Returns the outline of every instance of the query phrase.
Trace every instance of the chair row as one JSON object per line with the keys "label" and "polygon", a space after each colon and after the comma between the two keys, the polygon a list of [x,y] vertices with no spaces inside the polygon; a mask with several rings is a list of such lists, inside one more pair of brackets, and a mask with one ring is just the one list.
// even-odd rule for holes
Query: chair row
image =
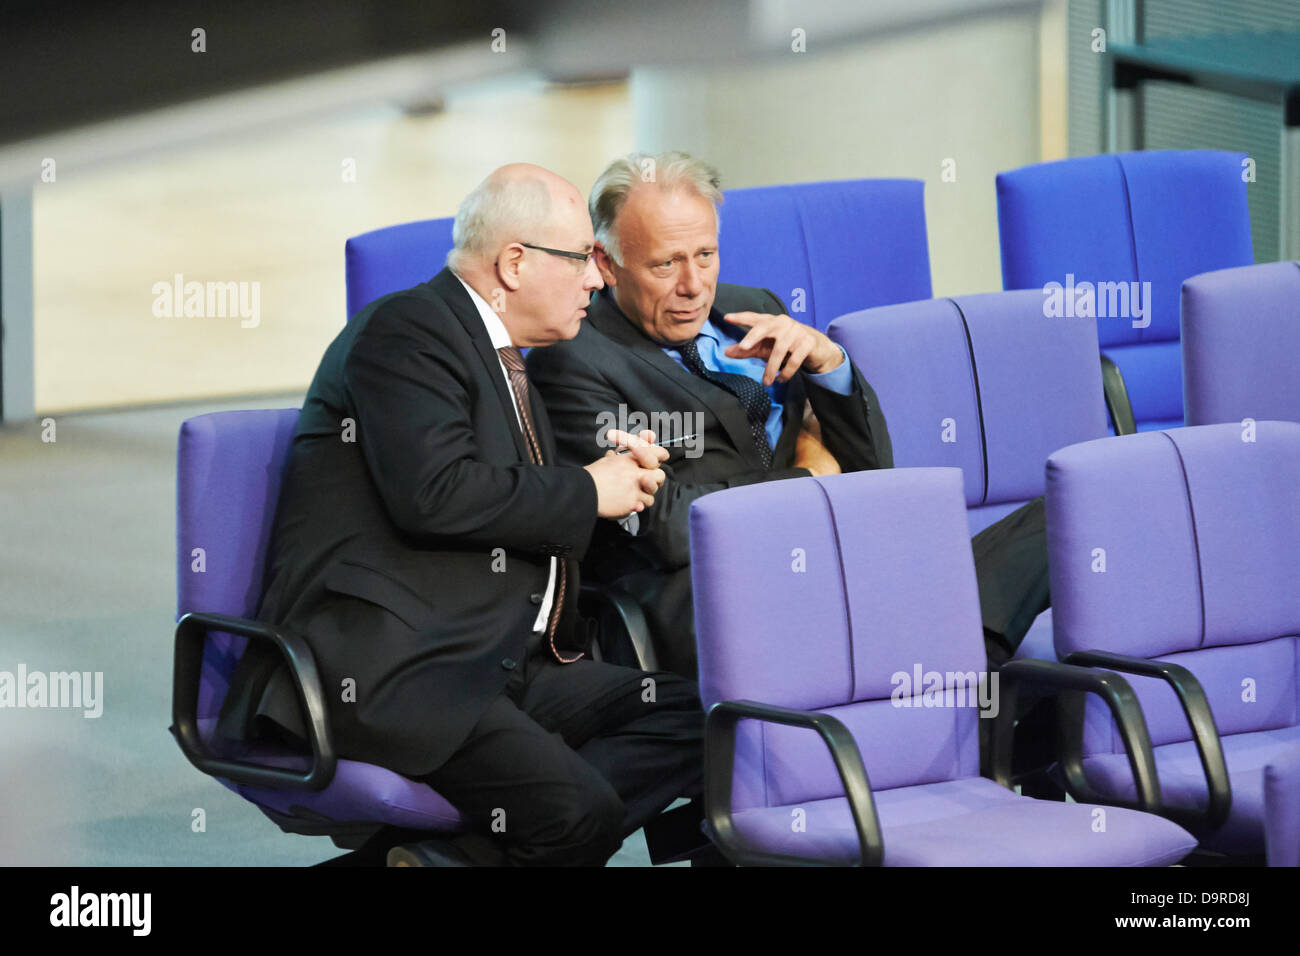
{"label": "chair row", "polygon": [[[1191,275],[1253,264],[1247,196],[1248,159],[1244,154],[1199,150],[1108,154],[1032,165],[997,176],[996,187],[1004,290],[1060,288],[1059,308],[1066,317],[1085,312],[1097,316],[1106,394],[1115,432],[1175,427],[1184,421],[1179,335],[1179,287]],[[719,241],[722,281],[771,289],[783,299],[793,317],[824,330],[840,315],[868,308],[927,299],[932,291],[921,180],[872,179],[725,190]],[[401,224],[352,237],[345,246],[348,316],[372,300],[429,279],[441,266],[452,243],[451,218]]]}
{"label": "chair row", "polygon": [[[961,468],[969,531],[976,531],[1043,491],[1042,461],[1057,448],[1105,434],[1097,321],[1044,322],[1042,290],[931,300],[920,182],[885,180],[730,190],[724,206],[721,239],[725,280],[777,288],[795,316],[824,329],[844,345],[876,387],[889,417],[898,465],[957,465]],[[335,758],[322,719],[311,762],[269,751],[223,750],[210,733],[235,662],[248,639],[276,640],[301,657],[291,638],[249,621],[256,607],[267,538],[296,410],[224,413],[187,421],[181,435],[178,482],[178,602],[181,615],[194,611],[177,631],[176,732],[194,762],[253,801],[287,831],[329,833],[340,846],[354,846],[380,824],[443,832],[461,825],[456,811],[429,788],[379,768]],[[450,219],[396,226],[354,238],[347,243],[348,312],[381,295],[424,281],[439,267],[452,242]],[[1051,657],[1051,615],[1044,615],[1023,646],[1031,656]],[[196,541],[223,564],[219,574],[192,574]],[[302,693],[309,709],[320,693],[313,690],[308,666]],[[831,321],[863,305],[883,307]],[[269,760],[279,769],[258,769]]]}
{"label": "chair row", "polygon": [[[753,485],[705,496],[691,507],[691,544],[702,699],[709,711],[706,739],[706,813],[710,835],[729,858],[741,864],[804,862],[903,865],[1160,865],[1175,862],[1195,847],[1290,866],[1300,864],[1300,577],[1300,424],[1260,421],[1247,441],[1235,423],[1095,439],[1058,450],[1047,459],[1047,507],[1057,660],[1014,660],[987,679],[968,523],[969,477],[951,468],[913,468]],[[1060,761],[1073,803],[1033,800],[1010,789],[1012,727],[1017,697],[1039,686],[1060,694],[1065,744]],[[979,776],[978,721],[993,721],[992,779]]]}
{"label": "chair row", "polygon": [[[1013,291],[900,304],[841,316],[828,328],[874,385],[890,422],[897,467],[960,467],[969,536],[1045,491],[1043,464],[1056,449],[1106,436],[1096,320],[1043,320],[1043,297],[1036,291]],[[178,505],[178,614],[201,610],[224,618],[191,618],[179,643],[192,657],[192,679],[204,686],[194,712],[176,725],[194,728],[196,753],[212,752],[211,727],[246,637],[215,637],[203,645],[205,619],[219,636],[221,620],[252,618],[260,591],[261,570],[283,462],[296,421],[296,411],[224,412],[186,421],[179,448]],[[287,830],[330,832],[345,839],[365,832],[365,820],[434,831],[459,826],[459,815],[430,789],[380,769],[333,758],[326,748],[316,766],[336,768],[326,790],[302,792],[313,772],[305,765],[268,775],[212,765],[212,773],[262,808]],[[1187,364],[1217,389],[1235,380],[1254,386],[1288,378],[1237,373],[1231,358],[1245,347],[1224,347],[1219,339],[1229,334],[1249,339],[1253,327],[1223,303],[1269,317],[1275,338],[1264,337],[1264,355],[1276,362],[1279,335],[1300,329],[1300,323],[1287,323],[1285,310],[1268,311],[1244,292],[1252,283],[1245,270],[1211,274],[1187,286],[1196,304],[1186,315],[1221,320],[1217,337],[1188,331],[1184,346],[1211,345]],[[1020,647],[1018,658],[1054,659],[1052,611],[1044,611]],[[1288,263],[1256,267],[1282,283],[1300,285],[1300,269]],[[194,575],[194,548],[200,544],[222,566]],[[242,763],[261,761],[273,754],[243,753]],[[1257,419],[1279,408],[1250,406]],[[1278,400],[1294,402],[1289,389],[1277,388]],[[341,833],[332,828],[341,821],[352,828]],[[326,778],[321,768],[311,786]]]}
{"label": "chair row", "polygon": [[[1032,659],[1004,666],[998,709],[1014,714],[1014,681],[1098,693],[1109,709],[1073,705],[1075,747],[1063,757],[1072,794],[1090,804],[1130,804],[1169,815],[1199,836],[1203,847],[1295,863],[1300,852],[1300,729],[1297,725],[1300,613],[1293,584],[1300,569],[1300,425],[1258,421],[1248,435],[1237,423],[1090,441],[1055,452],[1048,459],[1047,499],[1056,626],[1054,657],[1106,670],[1101,676]],[[876,862],[1166,863],[1185,854],[1197,841],[1124,812],[1099,816],[1111,837],[1084,842],[1062,857],[1058,830],[1083,825],[1080,809],[1032,802],[979,777],[974,709],[898,708],[890,678],[919,672],[977,674],[985,669],[969,545],[970,495],[965,470],[915,468],[755,486],[702,498],[691,518],[702,688],[706,704],[741,699],[843,717],[839,708],[871,703],[846,724],[852,741],[871,740],[861,776],[879,790]],[[180,607],[214,612],[187,616],[177,634],[176,729],[196,763],[257,805],[287,831],[330,834],[347,847],[383,824],[446,833],[462,823],[455,809],[426,785],[333,754],[310,668],[302,668],[304,701],[321,715],[312,761],[268,748],[225,750],[212,736],[214,719],[244,640],[294,640],[252,621],[276,490],[297,410],[216,413],[188,421],[181,435],[178,515]],[[751,843],[799,808],[806,816],[768,851],[844,861],[862,850],[857,827],[843,828],[849,804],[833,800],[838,771],[790,732],[736,730],[734,720],[757,713],[740,706],[711,718],[710,792],[718,796],[728,749],[740,755],[738,796],[712,805],[782,812],[752,814]],[[1028,828],[991,848],[984,838],[1013,821]],[[194,541],[220,562],[193,574]],[[1008,726],[994,773],[1009,774]],[[754,511],[781,515],[776,525],[751,519]],[[753,556],[742,569],[725,557],[737,552]],[[919,677],[907,697],[924,698]]]}
{"label": "chair row", "polygon": [[[1041,292],[1019,291],[911,302],[844,315],[830,324],[829,335],[843,345],[873,384],[889,420],[898,467],[959,467],[969,536],[1045,491],[1043,464],[1058,449],[1107,435],[1098,361],[1098,322],[1086,319],[1044,321]],[[225,617],[207,621],[218,635],[220,620],[253,618],[260,590],[261,570],[284,460],[298,412],[291,410],[219,413],[190,420],[181,432],[178,484],[178,613],[201,611]],[[1187,284],[1185,314],[1188,377],[1214,392],[1201,403],[1199,390],[1189,390],[1188,411],[1222,406],[1228,419],[1300,416],[1279,356],[1297,353],[1285,347],[1287,335],[1299,335],[1300,269],[1290,262],[1203,275]],[[371,766],[334,760],[326,747],[317,767],[336,767],[326,789],[302,793],[328,776],[304,765],[268,775],[211,765],[217,777],[252,800],[287,829],[355,837],[369,820],[418,829],[443,829],[460,825],[456,812],[428,788]],[[177,643],[193,658],[191,679],[204,687],[194,711],[176,724],[194,728],[196,753],[211,752],[210,730],[245,637],[215,637],[203,644],[205,618],[193,617]],[[1016,654],[1019,658],[1055,659],[1052,610],[1042,614]],[[202,574],[191,573],[198,544],[223,566]],[[245,765],[272,755],[242,754]],[[1135,496],[1120,485],[1115,492],[1126,501]],[[1272,404],[1260,399],[1260,390],[1271,390]]]}

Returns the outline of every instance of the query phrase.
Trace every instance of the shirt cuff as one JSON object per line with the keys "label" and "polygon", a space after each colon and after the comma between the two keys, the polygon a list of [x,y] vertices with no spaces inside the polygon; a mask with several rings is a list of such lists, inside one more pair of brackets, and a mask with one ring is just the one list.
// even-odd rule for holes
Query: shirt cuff
{"label": "shirt cuff", "polygon": [[807,378],[821,387],[840,395],[848,395],[852,393],[853,383],[852,371],[849,359],[843,347],[839,346],[843,358],[840,364],[835,368],[823,373],[808,373]]}

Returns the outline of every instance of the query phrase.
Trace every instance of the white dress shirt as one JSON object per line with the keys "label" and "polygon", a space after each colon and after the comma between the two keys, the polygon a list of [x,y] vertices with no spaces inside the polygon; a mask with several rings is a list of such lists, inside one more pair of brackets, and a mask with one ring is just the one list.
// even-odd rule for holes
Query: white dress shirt
{"label": "white dress shirt", "polygon": [[[476,307],[487,331],[494,350],[513,345],[508,332],[499,316],[481,296],[461,278],[457,276]],[[533,627],[533,633],[542,633],[546,628],[552,608],[557,575],[557,558],[551,555],[549,577],[546,591]],[[523,425],[514,391],[511,386],[508,372],[497,352],[498,363],[522,433]]]}

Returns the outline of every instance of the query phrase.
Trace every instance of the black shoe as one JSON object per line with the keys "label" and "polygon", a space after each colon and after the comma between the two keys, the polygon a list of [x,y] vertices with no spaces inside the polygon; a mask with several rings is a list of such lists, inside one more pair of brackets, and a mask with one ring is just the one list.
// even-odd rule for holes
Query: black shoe
{"label": "black shoe", "polygon": [[462,851],[449,841],[440,839],[432,839],[424,841],[395,846],[387,853],[387,867],[458,867],[473,866],[472,862]]}

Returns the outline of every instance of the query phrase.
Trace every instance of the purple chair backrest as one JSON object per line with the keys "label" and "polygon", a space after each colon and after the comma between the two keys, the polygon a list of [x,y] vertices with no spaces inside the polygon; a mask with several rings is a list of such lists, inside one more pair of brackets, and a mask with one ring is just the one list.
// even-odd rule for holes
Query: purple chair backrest
{"label": "purple chair backrest", "polygon": [[[946,468],[885,470],[756,484],[714,493],[697,500],[690,511],[692,564],[702,703],[741,699],[833,714],[854,734],[874,790],[971,776],[979,772],[974,683],[986,666],[976,585],[959,472]],[[738,729],[733,807],[771,806],[843,794],[828,750],[810,731],[745,721]],[[954,673],[970,681],[971,706],[923,706],[917,675]]]}
{"label": "purple chair backrest", "polygon": [[769,289],[782,299],[791,316],[823,331],[834,317],[852,310],[929,298],[931,286],[922,181],[902,179],[863,179],[742,188],[725,190],[719,241],[720,281]]}
{"label": "purple chair backrest", "polygon": [[[720,255],[721,281],[770,289],[781,297],[792,317],[824,329],[832,317],[854,309],[927,298],[932,292],[921,180],[873,179],[792,184],[727,190],[721,212]],[[348,239],[345,250],[348,316],[380,297],[428,280],[440,270],[452,245],[452,218],[411,222],[368,232]]]}
{"label": "purple chair backrest", "polygon": [[367,232],[348,239],[345,245],[345,271],[347,302],[347,314],[349,318],[373,300],[427,281],[441,271],[452,245],[452,217],[410,222]]}
{"label": "purple chair backrest", "polygon": [[1279,262],[1208,272],[1188,279],[1182,286],[1182,326],[1183,382],[1187,425],[1239,422],[1245,419],[1300,421],[1300,390],[1296,386],[1296,368],[1300,358],[1300,262]]}
{"label": "purple chair backrest", "polygon": [[[177,498],[177,574],[178,618],[191,611],[254,618],[260,603],[265,559],[286,461],[299,416],[299,409],[223,411],[191,418],[181,425],[178,447]],[[206,642],[198,708],[199,719],[215,716],[228,690],[230,677],[246,645],[246,639],[213,633]]]}
{"label": "purple chair backrest", "polygon": [[1038,291],[1017,291],[938,299],[865,310],[842,316],[830,324],[829,336],[843,346],[876,392],[891,435],[896,467],[961,467],[971,532],[975,533],[1043,492],[1043,465],[1050,453],[1064,446],[1107,435],[1095,320],[1044,317],[1044,295]]}
{"label": "purple chair backrest", "polygon": [[[1100,346],[1122,371],[1138,428],[1180,426],[1183,418],[1179,340],[1179,294],[1184,279],[1209,270],[1250,264],[1254,262],[1243,154],[1209,150],[1143,151],[1074,158],[1031,165],[997,175],[996,186],[1004,289],[1043,289],[1049,282],[1082,293],[1084,283],[1094,285],[1096,309],[1105,308],[1109,316],[1099,319]],[[1135,314],[1131,297],[1134,283],[1149,283],[1150,299],[1141,317]]]}
{"label": "purple chair backrest", "polygon": [[[1047,516],[1055,646],[1059,656],[1090,648],[1175,662],[1188,668],[1202,682],[1221,735],[1291,726],[1297,723],[1300,601],[1300,424],[1261,421],[1246,429],[1238,424],[1200,426],[1091,441],[1053,453],[1047,464]],[[1191,739],[1190,729],[1169,687],[1153,678],[1132,677],[1155,745]],[[1121,749],[1107,715],[1090,704],[1084,752],[1116,752]]]}

